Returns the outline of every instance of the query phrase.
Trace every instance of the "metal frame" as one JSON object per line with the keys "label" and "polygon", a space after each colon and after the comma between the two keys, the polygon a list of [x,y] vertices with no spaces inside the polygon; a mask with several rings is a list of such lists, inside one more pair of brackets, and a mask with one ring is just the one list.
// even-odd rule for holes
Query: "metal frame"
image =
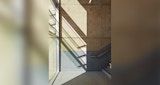
{"label": "metal frame", "polygon": [[[56,79],[61,69],[59,68],[61,68],[60,65],[61,61],[60,63],[61,59],[60,61],[61,57],[60,59],[61,54],[60,56],[61,52],[60,49],[61,51],[60,47],[61,49],[60,38],[60,32],[56,32],[56,36],[59,36],[57,38],[59,39],[56,39],[56,57],[57,55],[56,60],[56,72],[52,79],[49,83],[49,85],[52,85]],[[57,11],[59,11],[59,2],[58,4],[59,0],[50,0],[51,4],[55,7]],[[59,31],[60,31],[59,27],[60,29],[59,25],[59,24],[60,23],[56,22],[56,30]],[[56,18],[59,22],[60,19],[59,18],[59,13],[60,12],[56,12]]]}

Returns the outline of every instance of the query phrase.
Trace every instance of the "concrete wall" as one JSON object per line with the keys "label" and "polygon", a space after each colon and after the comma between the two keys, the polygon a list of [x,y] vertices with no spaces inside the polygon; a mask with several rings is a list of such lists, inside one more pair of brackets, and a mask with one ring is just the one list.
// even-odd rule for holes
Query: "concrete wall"
{"label": "concrete wall", "polygon": [[113,69],[117,70],[113,70],[114,78],[113,80],[116,80],[112,83],[116,83],[115,82],[119,85],[125,85],[123,84],[132,85],[152,85],[152,84],[156,85],[157,81],[155,77],[157,69],[158,68],[156,63],[159,62],[156,55],[152,53],[154,49],[158,47],[158,38],[157,34],[158,32],[157,28],[158,24],[157,22],[158,20],[157,5],[158,7],[156,0],[113,0],[112,3],[112,21],[111,19],[112,26],[111,24],[112,30],[112,61]]}
{"label": "concrete wall", "polygon": [[88,4],[88,2],[83,2],[83,0],[79,0],[82,5],[87,11],[87,41],[86,39],[87,43],[87,50],[90,51],[95,51],[100,49],[106,45],[110,43],[110,36],[111,32],[110,23],[110,9],[111,11],[110,7],[110,3],[109,0],[92,0],[91,4]]}
{"label": "concrete wall", "polygon": [[[94,58],[90,58],[89,54],[90,54],[97,51],[111,42],[111,29],[110,25],[111,11],[111,1],[109,0],[61,0],[61,7],[60,11],[61,17],[62,31],[62,37],[69,40],[70,38],[75,39],[76,42],[80,45],[84,45],[84,43],[88,46],[84,47],[87,51],[87,58],[88,70],[97,70],[97,66],[98,67],[101,67],[101,64],[99,64],[99,59]],[[63,28],[68,29],[67,30],[67,34],[68,33],[72,36],[67,37],[65,36]],[[73,30],[77,33],[75,34],[73,31]],[[80,51],[76,49],[75,49],[73,50]],[[78,36],[76,35],[77,34],[78,34]],[[83,44],[82,41],[84,42]],[[98,68],[99,69],[101,68]]]}

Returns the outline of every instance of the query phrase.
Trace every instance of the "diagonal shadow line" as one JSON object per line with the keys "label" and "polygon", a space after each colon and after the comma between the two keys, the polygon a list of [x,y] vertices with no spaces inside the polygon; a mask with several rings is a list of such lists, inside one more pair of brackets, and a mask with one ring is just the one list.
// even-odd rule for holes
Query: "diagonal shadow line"
{"label": "diagonal shadow line", "polygon": [[84,70],[87,70],[84,65],[79,61],[81,60],[78,60],[76,56],[65,43],[65,42],[62,41],[61,43],[63,44],[70,53],[80,65],[81,68],[82,66]]}
{"label": "diagonal shadow line", "polygon": [[77,25],[71,18],[65,11],[62,7],[60,7],[61,13],[61,18],[63,16],[67,21],[73,28],[80,36],[86,43],[86,38],[84,37],[87,37],[81,30]]}

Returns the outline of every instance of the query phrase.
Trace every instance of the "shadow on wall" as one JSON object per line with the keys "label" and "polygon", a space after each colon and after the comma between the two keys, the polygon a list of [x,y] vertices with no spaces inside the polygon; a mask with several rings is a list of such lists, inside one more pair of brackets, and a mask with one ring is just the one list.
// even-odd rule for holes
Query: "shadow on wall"
{"label": "shadow on wall", "polygon": [[[111,23],[110,19],[111,17],[111,1],[109,0],[78,0],[77,2],[73,0],[70,1],[70,4],[68,1],[65,5],[65,0],[62,0],[62,3],[60,9],[61,15],[60,17],[62,22],[62,17],[65,18],[65,19],[74,30],[79,36],[87,45],[86,47],[87,51],[87,70],[100,70],[102,69],[97,67],[102,67],[102,64],[99,64],[99,63],[101,59],[95,58],[91,58],[90,55],[91,54],[99,50],[105,46],[111,43]],[[87,16],[82,16],[80,14],[83,10],[85,10]],[[78,6],[76,10],[75,8],[79,5],[80,5],[85,9],[78,9]],[[87,24],[86,28],[82,25],[86,25],[82,22],[83,21],[86,19],[86,24]],[[85,19],[79,22],[77,18],[79,18],[80,21],[81,19],[82,18],[83,18]],[[79,14],[74,14],[73,12],[76,11],[75,13],[78,13],[77,10],[79,11]],[[70,38],[75,38],[73,34],[73,37]],[[63,21],[61,24],[62,25]],[[77,21],[75,21],[76,19]],[[78,41],[77,43],[79,43]],[[80,4],[77,4],[78,3]],[[69,13],[70,12],[72,13]]]}

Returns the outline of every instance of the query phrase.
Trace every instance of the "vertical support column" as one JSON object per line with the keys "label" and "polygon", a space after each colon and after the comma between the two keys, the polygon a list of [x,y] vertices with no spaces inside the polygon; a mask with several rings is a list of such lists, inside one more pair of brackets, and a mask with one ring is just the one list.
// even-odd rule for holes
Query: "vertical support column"
{"label": "vertical support column", "polygon": [[61,59],[60,61],[61,57],[60,59],[61,55],[61,51],[60,47],[61,49],[60,40],[60,30],[58,29],[60,29],[59,25],[60,27],[59,22],[59,5],[58,3],[58,7],[55,8],[56,12],[56,21],[57,19],[56,26],[56,30],[59,32],[56,32],[56,35],[58,39],[56,39],[56,48],[57,62],[57,68],[56,66],[58,73],[61,69],[61,65],[60,67],[61,63],[60,65],[61,61],[60,63]]}
{"label": "vertical support column", "polygon": [[61,0],[58,0],[59,3],[58,4],[59,13],[58,17],[59,21],[59,71],[61,71],[61,49],[62,35],[62,24],[61,19],[62,21],[61,17],[62,19],[61,14]]}

